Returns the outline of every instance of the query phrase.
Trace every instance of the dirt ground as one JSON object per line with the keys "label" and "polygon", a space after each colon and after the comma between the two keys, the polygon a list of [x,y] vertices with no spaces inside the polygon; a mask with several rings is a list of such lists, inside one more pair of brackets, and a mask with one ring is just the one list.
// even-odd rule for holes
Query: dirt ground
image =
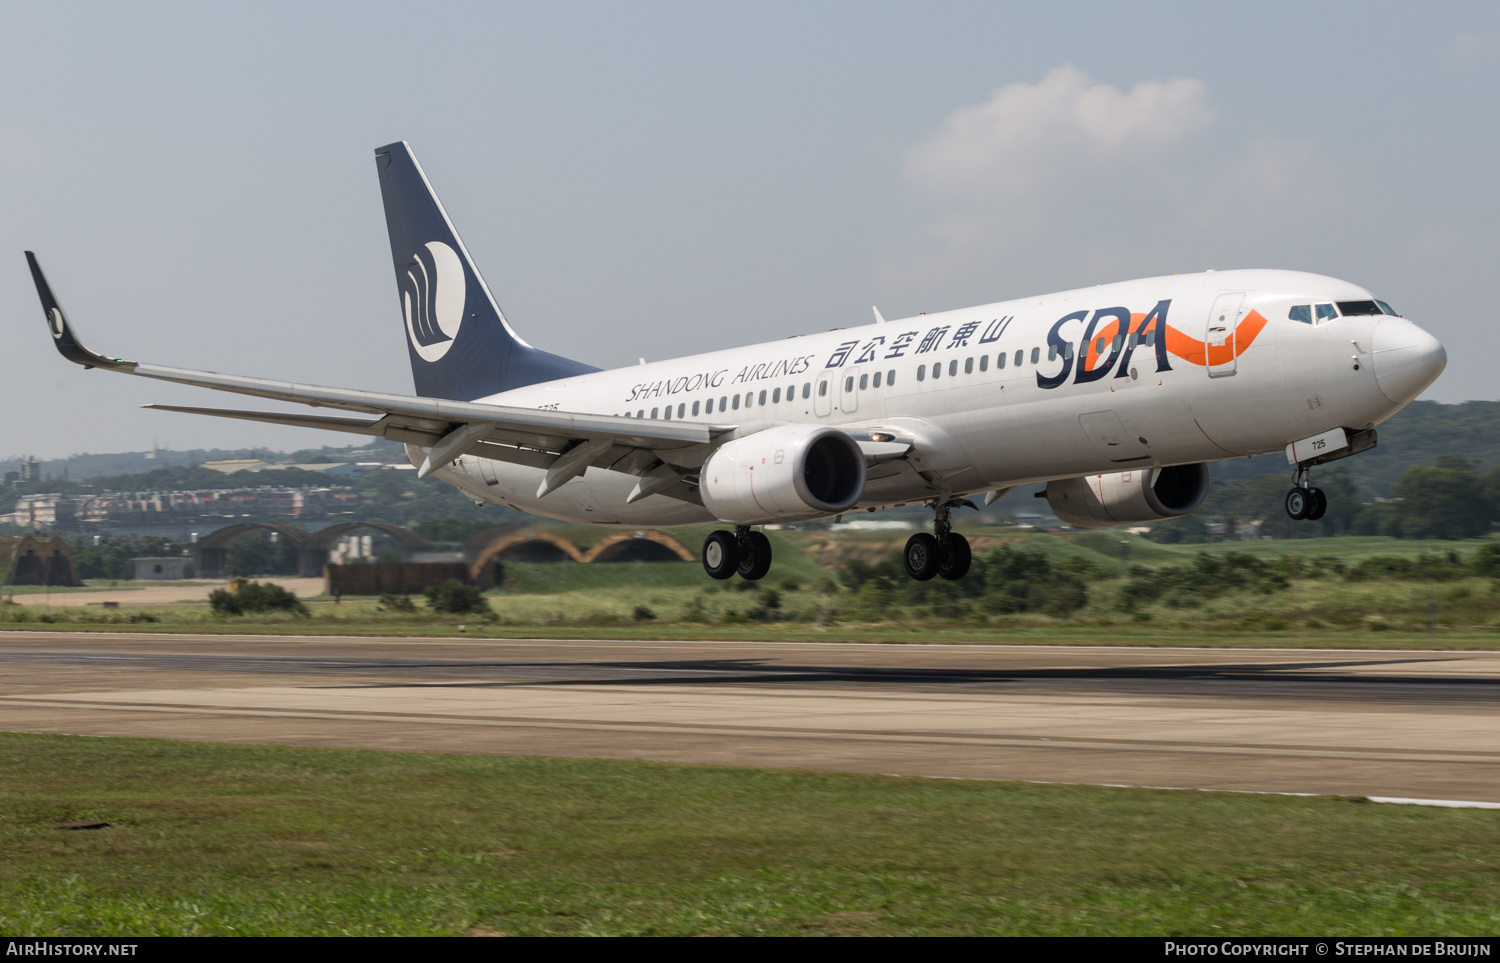
{"label": "dirt ground", "polygon": [[[18,605],[95,606],[107,602],[115,602],[122,606],[161,605],[183,602],[204,601],[215,588],[223,587],[224,583],[217,582],[209,584],[156,585],[137,588],[59,589],[50,593],[20,594],[13,596]],[[324,594],[324,582],[323,578],[272,578],[259,580],[282,586],[302,598]]]}

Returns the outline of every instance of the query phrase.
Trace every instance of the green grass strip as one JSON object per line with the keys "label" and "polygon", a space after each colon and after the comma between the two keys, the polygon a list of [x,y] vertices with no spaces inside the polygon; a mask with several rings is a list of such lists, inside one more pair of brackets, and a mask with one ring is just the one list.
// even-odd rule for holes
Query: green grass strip
{"label": "green grass strip", "polygon": [[[264,934],[1173,934],[1484,935],[1500,931],[1500,812],[1383,806],[1352,800],[951,781],[623,762],[239,746],[0,733],[0,933],[36,935]],[[109,821],[109,829],[71,832],[57,825],[84,818]]]}

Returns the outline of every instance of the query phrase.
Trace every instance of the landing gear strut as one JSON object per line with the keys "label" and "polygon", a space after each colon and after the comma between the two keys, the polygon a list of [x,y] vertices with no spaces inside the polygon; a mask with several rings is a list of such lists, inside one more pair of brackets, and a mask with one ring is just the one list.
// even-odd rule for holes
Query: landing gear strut
{"label": "landing gear strut", "polygon": [[961,579],[969,571],[972,561],[971,547],[965,537],[951,530],[951,512],[952,502],[940,501],[933,506],[935,511],[934,534],[920,532],[910,536],[903,553],[903,561],[907,574],[914,579],[925,582],[938,575],[947,580]]}
{"label": "landing gear strut", "polygon": [[1294,520],[1308,520],[1315,521],[1322,518],[1327,508],[1327,499],[1321,489],[1310,486],[1310,467],[1299,463],[1294,476],[1294,487],[1286,494],[1285,507],[1288,515]]}
{"label": "landing gear strut", "polygon": [[706,572],[714,579],[723,580],[738,574],[744,579],[754,581],[763,578],[769,571],[772,559],[772,549],[764,533],[753,531],[747,526],[736,526],[734,533],[720,530],[710,533],[705,540],[701,558]]}

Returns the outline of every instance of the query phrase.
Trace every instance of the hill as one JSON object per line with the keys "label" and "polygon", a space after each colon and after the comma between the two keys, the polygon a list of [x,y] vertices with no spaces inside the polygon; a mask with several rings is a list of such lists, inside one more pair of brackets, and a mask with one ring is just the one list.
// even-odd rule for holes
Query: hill
{"label": "hill", "polygon": [[[1378,448],[1338,462],[1338,468],[1345,469],[1364,499],[1388,497],[1401,473],[1415,465],[1430,465],[1442,454],[1461,454],[1484,471],[1500,464],[1500,401],[1470,401],[1452,405],[1417,400],[1378,428],[1379,440]],[[1269,475],[1291,475],[1284,456],[1278,454],[1256,458],[1212,463],[1211,474],[1216,481],[1233,481]]]}

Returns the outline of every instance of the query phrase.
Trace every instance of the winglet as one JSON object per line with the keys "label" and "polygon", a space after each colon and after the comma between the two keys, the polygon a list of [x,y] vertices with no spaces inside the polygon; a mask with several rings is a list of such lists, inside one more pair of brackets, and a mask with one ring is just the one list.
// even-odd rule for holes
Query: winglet
{"label": "winglet", "polygon": [[78,341],[47,281],[33,252],[25,253],[50,330],[59,351],[65,358],[86,368],[100,367],[118,370],[133,371],[136,363],[117,359],[108,359],[91,352]]}
{"label": "winglet", "polygon": [[872,309],[877,324],[882,325],[887,323],[879,311],[877,306],[872,305]]}

